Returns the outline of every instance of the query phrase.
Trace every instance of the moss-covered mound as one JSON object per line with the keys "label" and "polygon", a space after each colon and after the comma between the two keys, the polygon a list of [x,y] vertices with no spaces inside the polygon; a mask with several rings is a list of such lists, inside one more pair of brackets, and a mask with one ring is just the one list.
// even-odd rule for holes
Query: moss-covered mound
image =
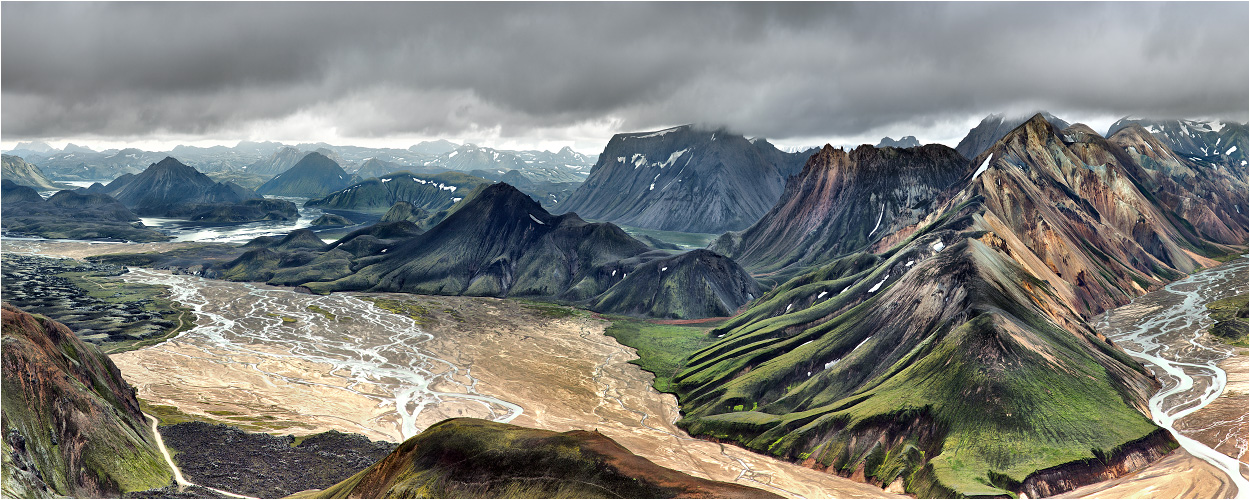
{"label": "moss-covered mound", "polygon": [[347,480],[320,492],[306,492],[297,496],[308,498],[777,498],[773,494],[754,488],[703,479],[659,466],[635,454],[598,432],[586,431],[553,432],[470,418],[459,418],[442,421],[405,442],[384,459]]}
{"label": "moss-covered mound", "polygon": [[171,472],[163,458],[131,388],[108,357],[93,346],[82,342],[65,326],[42,317],[30,315],[4,303],[2,314],[2,419],[4,474],[0,490],[5,497],[45,497],[51,495],[85,498],[116,497],[125,492],[146,490],[166,485],[171,481]]}
{"label": "moss-covered mound", "polygon": [[1211,318],[1215,322],[1210,329],[1210,333],[1228,344],[1241,347],[1247,347],[1250,333],[1250,322],[1247,318],[1250,314],[1250,295],[1242,294],[1206,304]]}

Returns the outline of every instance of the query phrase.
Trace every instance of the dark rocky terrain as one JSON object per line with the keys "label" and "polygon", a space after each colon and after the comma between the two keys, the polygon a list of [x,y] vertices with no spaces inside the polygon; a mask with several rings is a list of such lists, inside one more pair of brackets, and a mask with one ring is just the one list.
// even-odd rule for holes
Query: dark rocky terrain
{"label": "dark rocky terrain", "polygon": [[163,339],[192,325],[195,315],[162,297],[168,291],[163,287],[125,283],[118,280],[100,279],[122,275],[125,269],[115,265],[87,263],[69,259],[54,259],[32,256],[6,254],[0,265],[4,283],[3,300],[31,313],[50,317],[72,329],[82,340],[96,344],[110,352],[132,348]]}
{"label": "dark rocky terrain", "polygon": [[[589,224],[572,213],[554,217],[529,197],[506,184],[483,185],[451,209],[436,225],[424,232],[407,218],[359,229],[328,245],[309,230],[298,230],[282,238],[260,238],[232,250],[218,246],[160,254],[116,255],[100,257],[100,261],[128,265],[182,268],[208,277],[304,287],[320,294],[335,291],[383,291],[451,295],[527,297],[586,304],[599,311],[685,319],[726,315],[761,294],[757,284],[733,261],[706,251],[684,257],[653,249],[610,223]],[[635,270],[644,273],[627,280]]]}
{"label": "dark rocky terrain", "polygon": [[204,174],[172,157],[167,157],[138,174],[119,177],[105,186],[103,192],[113,197],[139,215],[150,216],[166,216],[183,211],[190,206],[210,204],[233,204],[261,197],[254,192],[231,183],[217,183]]}
{"label": "dark rocky terrain", "polygon": [[300,493],[299,498],[777,498],[769,492],[732,483],[711,481],[661,467],[635,454],[598,432],[577,430],[559,433],[470,418],[457,418],[437,423],[402,444],[385,458],[347,480],[321,491]]}
{"label": "dark rocky terrain", "polygon": [[144,226],[137,215],[108,195],[92,192],[82,193],[66,190],[61,191],[45,200],[32,188],[15,184],[7,179],[0,180],[4,217],[0,222],[7,233],[52,238],[91,240],[95,239],[145,242],[170,240],[167,235]]}
{"label": "dark rocky terrain", "polygon": [[5,474],[1,485],[3,496],[11,498],[63,496],[82,498],[114,498],[126,492],[147,490],[170,483],[172,476],[131,388],[108,357],[96,347],[81,341],[65,326],[41,316],[30,315],[6,303],[3,307],[2,342],[2,404],[0,408],[0,446]]}
{"label": "dark rocky terrain", "polygon": [[585,218],[645,228],[673,231],[714,233],[747,228],[772,207],[781,195],[787,177],[800,170],[808,154],[781,152],[763,139],[750,140],[723,130],[698,130],[690,125],[651,133],[618,134],[611,139],[586,181],[566,200],[556,205],[555,212],[574,212]]}
{"label": "dark rocky terrain", "polygon": [[200,485],[259,498],[282,498],[304,490],[327,488],[356,474],[386,456],[396,448],[396,444],[370,440],[363,436],[331,431],[299,438],[247,432],[230,426],[197,421],[159,427],[165,444],[175,452],[179,466],[187,480]]}

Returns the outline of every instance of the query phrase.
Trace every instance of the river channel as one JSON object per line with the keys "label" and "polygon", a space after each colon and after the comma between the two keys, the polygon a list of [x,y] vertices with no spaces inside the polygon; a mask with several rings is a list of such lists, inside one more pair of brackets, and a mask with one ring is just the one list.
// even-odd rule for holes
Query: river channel
{"label": "river channel", "polygon": [[[1104,314],[1095,324],[1096,328],[1114,341],[1131,356],[1140,361],[1159,379],[1164,387],[1148,401],[1152,418],[1158,425],[1171,431],[1185,452],[1207,463],[1228,478],[1225,492],[1233,497],[1250,496],[1249,469],[1243,458],[1246,452],[1246,415],[1250,410],[1243,387],[1241,394],[1226,394],[1231,374],[1221,365],[1238,354],[1237,349],[1220,343],[1206,333],[1211,324],[1205,304],[1247,292],[1247,260],[1243,257],[1227,264],[1191,275],[1135,300],[1130,304]],[[1219,400],[1223,395],[1239,402],[1230,418],[1216,419],[1213,424],[1197,427],[1205,431],[1201,437],[1191,431],[1195,426],[1182,424]],[[1231,373],[1244,382],[1246,373]],[[1244,362],[1235,369],[1245,372]],[[1222,423],[1222,429],[1211,428]]]}

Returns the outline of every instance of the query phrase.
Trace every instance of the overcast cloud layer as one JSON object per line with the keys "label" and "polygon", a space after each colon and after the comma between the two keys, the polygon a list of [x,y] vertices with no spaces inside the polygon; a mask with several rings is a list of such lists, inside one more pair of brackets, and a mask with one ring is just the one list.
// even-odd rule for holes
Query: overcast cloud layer
{"label": "overcast cloud layer", "polygon": [[986,113],[1048,109],[1064,118],[1089,116],[1206,117],[1245,121],[1248,107],[1248,3],[869,3],[803,4],[247,3],[5,3],[2,7],[2,122],[3,141],[91,137],[104,140],[161,136],[220,139],[338,140],[414,137],[489,137],[516,142],[572,141],[593,152],[613,133],[689,123],[726,126],[742,134],[780,139],[855,137],[882,131],[919,135],[926,140],[955,140]]}

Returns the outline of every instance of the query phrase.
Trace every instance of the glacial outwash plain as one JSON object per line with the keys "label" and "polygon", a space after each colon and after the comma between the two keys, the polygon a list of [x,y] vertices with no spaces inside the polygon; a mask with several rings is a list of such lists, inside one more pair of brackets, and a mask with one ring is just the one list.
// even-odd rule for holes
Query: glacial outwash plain
{"label": "glacial outwash plain", "polygon": [[1250,497],[1250,60],[1250,4],[1243,2],[695,2],[377,2],[1,2],[0,12],[0,498],[1245,498]]}

